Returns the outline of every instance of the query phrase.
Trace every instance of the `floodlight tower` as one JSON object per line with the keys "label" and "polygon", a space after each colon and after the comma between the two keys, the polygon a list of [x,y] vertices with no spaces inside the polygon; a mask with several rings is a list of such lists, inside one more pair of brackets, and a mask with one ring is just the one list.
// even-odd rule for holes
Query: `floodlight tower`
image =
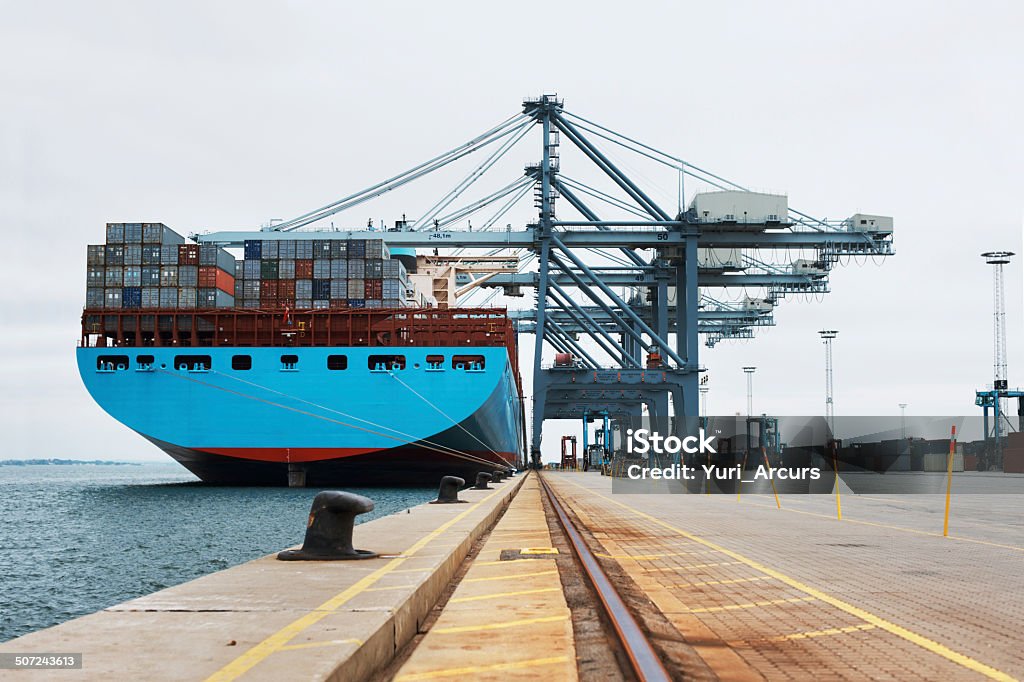
{"label": "floodlight tower", "polygon": [[756,366],[745,366],[742,370],[746,373],[747,381],[747,418],[751,417],[753,414],[753,375],[756,369]]}
{"label": "floodlight tower", "polygon": [[901,410],[901,440],[906,440],[905,410],[908,405],[907,403],[900,403],[899,406]]}
{"label": "floodlight tower", "polygon": [[834,330],[822,330],[818,332],[824,342],[826,353],[826,401],[826,419],[833,438],[836,438],[836,433],[834,419],[834,397],[833,374],[832,347],[832,341],[837,337],[838,331]]}
{"label": "floodlight tower", "polygon": [[707,395],[709,391],[709,387],[705,385],[699,386],[699,391],[701,398],[701,416],[708,417],[707,404]]}
{"label": "floodlight tower", "polygon": [[[980,254],[988,264],[993,266],[993,340],[994,347],[993,362],[993,391],[1004,391],[1008,389],[1007,360],[1007,345],[1005,311],[1005,300],[1003,268],[1015,254],[1008,251],[991,251]],[[994,436],[998,440],[1005,434],[1005,427],[1002,416],[1006,414],[1005,407],[1007,402],[999,396]]]}

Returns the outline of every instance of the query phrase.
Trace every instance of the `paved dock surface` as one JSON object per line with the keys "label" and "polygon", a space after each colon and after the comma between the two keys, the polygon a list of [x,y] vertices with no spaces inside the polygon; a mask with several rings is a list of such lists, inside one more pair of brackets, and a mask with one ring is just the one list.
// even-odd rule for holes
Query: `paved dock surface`
{"label": "paved dock surface", "polygon": [[950,538],[942,537],[943,497],[931,495],[884,496],[870,499],[849,495],[842,498],[843,521],[837,521],[833,496],[783,496],[780,511],[771,496],[612,494],[610,478],[593,473],[544,473],[545,479],[591,537],[611,573],[625,573],[666,616],[682,636],[723,679],[818,680],[822,679],[925,680],[1013,679],[1024,676],[1024,592],[1019,588],[1024,569],[1024,497],[1017,495],[954,495]]}
{"label": "paved dock surface", "polygon": [[577,680],[577,665],[570,612],[565,600],[542,502],[538,476],[532,473],[475,558],[437,620],[395,677],[396,682],[412,682],[416,680],[488,680],[530,679]]}
{"label": "paved dock surface", "polygon": [[[485,491],[469,490],[459,493],[466,504],[426,505],[356,526],[354,536],[355,546],[380,552],[381,558],[357,561],[327,562],[283,562],[269,556],[3,643],[0,653],[83,653],[83,669],[70,671],[19,671],[16,679],[135,680],[360,680],[387,664],[398,650],[416,634],[476,540],[491,528],[525,478],[520,476]],[[301,539],[304,529],[296,528],[296,539]]]}

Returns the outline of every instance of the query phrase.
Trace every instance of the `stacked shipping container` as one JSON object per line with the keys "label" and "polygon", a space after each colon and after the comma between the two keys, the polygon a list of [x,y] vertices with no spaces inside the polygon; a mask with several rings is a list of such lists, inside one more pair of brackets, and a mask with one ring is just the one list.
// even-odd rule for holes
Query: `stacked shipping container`
{"label": "stacked shipping container", "polygon": [[239,307],[257,309],[289,308],[293,309],[390,308],[407,306],[407,292],[412,288],[404,266],[398,259],[391,259],[386,243],[379,239],[357,240],[333,239],[311,240],[247,240],[244,245],[244,260],[236,261],[233,269],[236,275],[234,295]]}
{"label": "stacked shipping container", "polygon": [[214,245],[190,244],[180,235],[161,223],[107,223],[105,244],[87,246],[87,281],[86,308],[234,308],[235,261],[227,251]]}

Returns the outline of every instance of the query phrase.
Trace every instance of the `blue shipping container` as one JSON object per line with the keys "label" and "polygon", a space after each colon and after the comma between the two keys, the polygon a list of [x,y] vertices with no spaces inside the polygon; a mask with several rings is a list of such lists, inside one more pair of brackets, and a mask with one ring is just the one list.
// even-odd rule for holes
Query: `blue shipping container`
{"label": "blue shipping container", "polygon": [[141,287],[124,287],[122,290],[122,295],[121,299],[123,308],[141,308],[142,304],[142,291]]}

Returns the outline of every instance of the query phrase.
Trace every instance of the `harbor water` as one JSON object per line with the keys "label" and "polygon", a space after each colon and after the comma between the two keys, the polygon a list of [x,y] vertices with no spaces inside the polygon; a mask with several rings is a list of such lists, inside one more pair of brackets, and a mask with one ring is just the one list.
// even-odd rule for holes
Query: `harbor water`
{"label": "harbor water", "polygon": [[[302,542],[306,518],[317,489],[207,487],[174,463],[134,465],[56,465],[0,466],[0,544],[4,555],[0,591],[0,642],[64,621],[298,544]],[[362,522],[429,501],[436,496],[436,488],[351,490],[373,498],[376,510],[357,519]]]}

